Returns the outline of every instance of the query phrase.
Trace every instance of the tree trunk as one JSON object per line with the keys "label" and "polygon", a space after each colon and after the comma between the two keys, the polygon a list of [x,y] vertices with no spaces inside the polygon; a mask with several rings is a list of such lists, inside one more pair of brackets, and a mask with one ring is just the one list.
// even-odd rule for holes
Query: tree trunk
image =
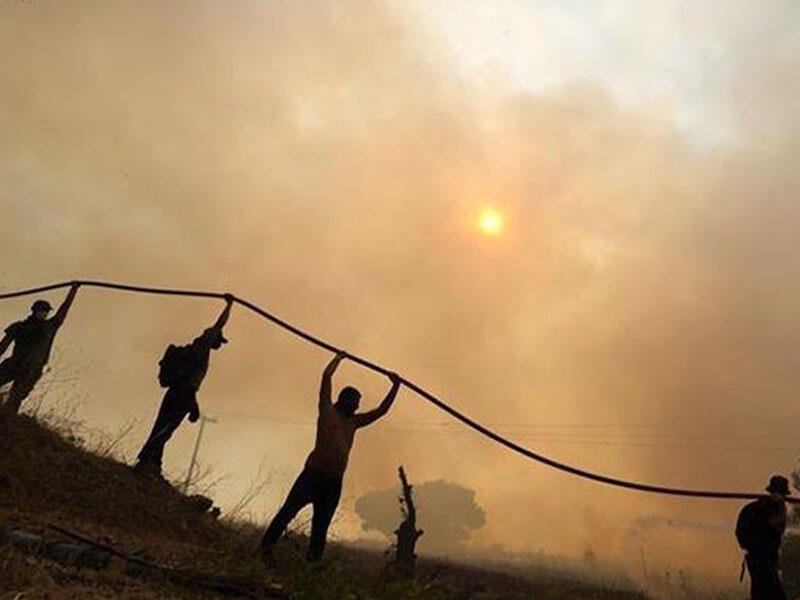
{"label": "tree trunk", "polygon": [[404,469],[400,465],[399,474],[402,487],[401,508],[404,518],[395,533],[397,538],[395,566],[397,573],[403,577],[409,578],[414,577],[416,562],[415,546],[418,539],[424,532],[416,529],[416,512],[412,495],[412,486],[408,483]]}

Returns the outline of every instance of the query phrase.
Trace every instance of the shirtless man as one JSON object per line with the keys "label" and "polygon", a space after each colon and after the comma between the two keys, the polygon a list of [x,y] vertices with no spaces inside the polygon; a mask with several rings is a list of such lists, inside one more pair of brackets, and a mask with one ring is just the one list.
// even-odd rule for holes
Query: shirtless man
{"label": "shirtless man", "polygon": [[313,504],[313,514],[310,540],[307,557],[310,562],[318,562],[322,557],[326,541],[327,531],[339,502],[343,479],[356,430],[371,424],[386,414],[394,401],[401,383],[399,376],[393,372],[390,376],[392,386],[385,398],[376,409],[356,414],[362,396],[356,388],[348,386],[342,389],[335,404],[331,402],[332,377],[340,362],[347,356],[343,351],[336,355],[323,372],[319,394],[318,415],[315,447],[307,458],[304,468],[293,485],[284,503],[264,533],[261,544],[262,555],[268,558],[270,550],[282,535],[289,523],[304,506]]}

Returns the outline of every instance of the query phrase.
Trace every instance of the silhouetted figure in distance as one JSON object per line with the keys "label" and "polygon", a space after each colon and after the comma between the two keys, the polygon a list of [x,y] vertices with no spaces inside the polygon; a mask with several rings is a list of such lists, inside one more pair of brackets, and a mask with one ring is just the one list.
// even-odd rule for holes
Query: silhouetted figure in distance
{"label": "silhouetted figure in distance", "polygon": [[[160,478],[165,445],[188,414],[189,422],[196,422],[200,416],[196,395],[208,369],[211,350],[217,350],[227,342],[222,331],[229,318],[233,300],[233,296],[225,295],[226,305],[214,325],[208,328],[189,345],[182,347],[170,346],[160,364],[162,369],[159,379],[163,387],[167,387],[155,423],[149,436],[138,455],[138,461],[134,468],[138,471]],[[165,376],[165,369],[169,372]]]}
{"label": "silhouetted figure in distance", "polygon": [[16,322],[5,329],[5,334],[0,343],[0,357],[4,354],[13,342],[14,346],[11,356],[0,363],[0,386],[12,383],[7,399],[2,408],[6,413],[17,413],[23,401],[27,398],[42,375],[45,367],[48,363],[52,347],[56,334],[66,318],[80,284],[73,282],[65,299],[53,317],[47,318],[52,308],[48,301],[39,299],[32,304],[30,316],[24,320]]}
{"label": "silhouetted figure in distance", "polygon": [[290,522],[302,508],[309,504],[313,504],[313,513],[310,540],[307,557],[310,562],[317,562],[322,558],[326,541],[327,531],[339,502],[343,479],[356,430],[372,423],[387,414],[397,394],[401,382],[399,376],[393,372],[390,376],[392,386],[387,395],[377,408],[363,413],[356,413],[359,406],[361,395],[357,389],[349,386],[342,389],[335,404],[331,403],[332,377],[340,362],[347,356],[343,351],[336,355],[323,372],[319,394],[318,413],[315,447],[307,458],[304,468],[294,483],[284,503],[264,533],[261,544],[262,557],[268,561],[270,550],[279,539]]}
{"label": "silhouetted figure in distance", "polygon": [[736,527],[736,535],[740,545],[746,552],[745,560],[751,581],[751,600],[787,600],[779,574],[779,560],[780,548],[787,521],[786,497],[790,495],[789,482],[784,476],[776,475],[771,478],[766,490],[771,495],[756,500],[748,504],[740,511]]}

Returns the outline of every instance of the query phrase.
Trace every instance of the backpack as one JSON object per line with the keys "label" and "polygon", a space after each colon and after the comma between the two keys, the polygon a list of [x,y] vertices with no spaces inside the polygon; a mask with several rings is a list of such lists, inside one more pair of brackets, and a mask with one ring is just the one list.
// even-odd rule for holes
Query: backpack
{"label": "backpack", "polygon": [[190,374],[194,363],[194,357],[192,351],[191,346],[177,346],[171,343],[166,349],[163,356],[159,362],[159,367],[158,380],[161,387],[167,388],[175,385]]}
{"label": "backpack", "polygon": [[745,505],[739,513],[736,524],[735,534],[740,547],[744,550],[748,551],[753,549],[762,541],[761,539],[764,528],[764,512],[763,507],[760,501],[756,500]]}

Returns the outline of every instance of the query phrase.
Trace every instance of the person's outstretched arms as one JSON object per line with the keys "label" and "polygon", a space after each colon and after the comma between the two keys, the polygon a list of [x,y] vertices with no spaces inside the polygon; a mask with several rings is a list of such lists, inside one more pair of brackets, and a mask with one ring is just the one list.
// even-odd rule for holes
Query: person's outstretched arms
{"label": "person's outstretched arms", "polygon": [[341,362],[348,355],[343,351],[339,351],[326,367],[323,373],[320,386],[318,407],[321,412],[324,409],[332,406],[332,400],[331,396],[332,390],[332,377]]}
{"label": "person's outstretched arms", "polygon": [[228,321],[230,314],[233,302],[233,296],[229,294],[225,294],[224,296],[226,303],[225,307],[212,327],[214,329],[221,331],[224,327]]}
{"label": "person's outstretched arms", "polygon": [[377,408],[363,413],[356,414],[354,417],[357,428],[365,427],[387,414],[395,399],[402,381],[397,373],[392,373],[388,376],[393,384],[387,395]]}
{"label": "person's outstretched arms", "polygon": [[0,341],[0,358],[10,346],[13,340],[7,333]]}
{"label": "person's outstretched arms", "polygon": [[73,282],[65,299],[58,309],[51,321],[59,328],[64,322],[76,296],[80,283],[76,282]]}

